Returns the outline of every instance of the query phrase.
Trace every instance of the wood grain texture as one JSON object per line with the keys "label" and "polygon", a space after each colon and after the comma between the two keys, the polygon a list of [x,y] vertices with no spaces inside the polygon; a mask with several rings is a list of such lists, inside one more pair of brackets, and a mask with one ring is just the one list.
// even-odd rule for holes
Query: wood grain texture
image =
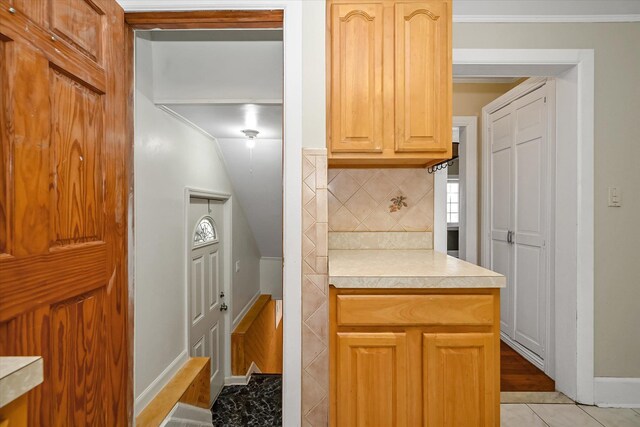
{"label": "wood grain texture", "polygon": [[[50,253],[27,257],[0,260],[0,293],[4,296],[0,300],[0,321],[4,321],[22,313],[28,312],[44,304],[50,304],[82,294],[94,288],[105,286],[108,280],[106,266],[107,249],[106,244],[99,243],[78,246]],[[33,268],[36,264],[40,268]]]}
{"label": "wood grain texture", "polygon": [[337,342],[337,375],[339,379],[337,392],[340,397],[337,402],[337,424],[343,426],[408,426],[415,425],[415,421],[408,418],[408,406],[412,390],[409,390],[409,372],[408,368],[410,355],[408,350],[406,333],[371,333],[338,333]]}
{"label": "wood grain texture", "polygon": [[443,152],[450,146],[452,121],[452,102],[451,27],[450,4],[446,1],[435,0],[417,3],[395,3],[395,64],[396,68],[395,107],[396,125],[395,146],[396,152],[426,152],[430,151]]}
{"label": "wood grain texture", "polygon": [[10,81],[7,74],[8,70],[6,66],[7,59],[6,54],[6,42],[0,41],[0,257],[6,256],[10,250],[9,245],[11,241],[10,233],[11,229],[10,225],[11,221],[10,217],[11,213],[10,208],[11,194],[13,185],[10,181],[11,176],[10,171],[11,169],[8,161],[11,151],[7,120],[9,116],[1,111],[8,105],[7,92],[6,88]]}
{"label": "wood grain texture", "polygon": [[209,380],[210,376],[210,359],[202,357],[195,357],[189,359],[136,418],[136,427],[158,427],[178,402],[209,409],[210,394]]}
{"label": "wood grain texture", "polygon": [[425,334],[423,339],[424,387],[424,420],[426,425],[449,426],[479,426],[490,427],[499,425],[499,417],[496,411],[495,398],[500,395],[495,389],[494,377],[498,376],[493,362],[495,358],[493,342],[495,337],[493,333],[457,333],[453,334]]}
{"label": "wood grain texture", "polygon": [[493,298],[489,295],[343,295],[339,295],[337,301],[337,321],[339,326],[367,326],[380,325],[384,326],[399,325],[493,325]]}
{"label": "wood grain texture", "polygon": [[500,341],[500,390],[507,392],[551,392],[555,391],[555,382],[542,371],[510,347],[505,343]]}
{"label": "wood grain texture", "polygon": [[383,70],[383,8],[381,4],[334,4],[331,9],[332,43],[331,95],[332,103],[330,151],[335,152],[381,152],[383,145],[383,100],[382,96],[383,88],[382,74]]}
{"label": "wood grain texture", "polygon": [[63,1],[51,1],[51,29],[59,36],[63,38],[86,54],[96,62],[102,62],[103,25],[104,11],[100,9],[97,1],[81,0],[67,0]]}
{"label": "wood grain texture", "polygon": [[[42,355],[44,360],[44,383],[27,394],[30,425],[93,425],[97,426],[128,425],[132,420],[127,274],[127,225],[130,155],[125,129],[126,98],[130,82],[122,72],[125,66],[124,14],[114,0],[94,0],[87,3],[92,9],[104,13],[100,29],[102,62],[98,63],[76,42],[90,36],[95,29],[83,30],[86,26],[70,8],[85,7],[77,1],[44,1],[0,0],[1,116],[3,190],[0,199],[7,232],[0,264],[0,355]],[[68,39],[59,37],[51,29],[51,10],[66,21]],[[17,8],[16,14],[8,13],[10,3]]]}
{"label": "wood grain texture", "polygon": [[275,322],[275,301],[271,299],[271,295],[261,295],[247,313],[233,332],[231,338],[232,375],[245,375],[253,362],[262,372],[271,374],[282,373],[282,320],[276,329]]}
{"label": "wood grain texture", "polygon": [[284,14],[282,10],[269,10],[241,11],[206,11],[184,12],[138,12],[126,14],[126,22],[135,29],[204,29],[227,28],[282,28]]}
{"label": "wood grain texture", "polygon": [[[499,426],[499,374],[500,370],[499,347],[499,289],[337,289],[331,286],[329,290],[329,426],[363,425],[353,419],[354,404],[362,412],[372,411],[362,416],[368,419],[385,419],[385,425],[432,425],[453,426],[458,425]],[[406,419],[389,421],[389,403],[401,396],[394,392],[384,397],[386,403],[378,403],[380,393],[391,393],[392,387],[381,391],[371,386],[369,376],[347,375],[359,364],[361,371],[371,367],[353,358],[349,361],[344,357],[345,350],[340,341],[349,336],[356,337],[370,337],[371,341],[362,338],[362,346],[376,348],[376,337],[403,336],[406,342],[406,407]],[[490,302],[490,322],[483,320],[481,324],[421,324],[418,319],[407,319],[411,312],[394,307],[394,297],[403,302],[420,297],[435,297],[455,299],[460,297],[487,298]],[[375,296],[385,298],[390,309],[382,318],[387,318],[389,313],[402,312],[401,324],[384,324],[378,320],[376,310],[361,312],[359,316],[377,318],[371,325],[366,318],[359,324],[341,325],[338,321],[339,297],[364,297],[363,301]],[[386,362],[378,362],[378,369],[391,364],[389,356],[377,355]],[[352,398],[353,390],[363,390],[356,403],[347,403]],[[368,425],[379,425],[374,421],[367,421]],[[380,348],[390,347],[380,341]],[[379,413],[381,407],[386,408],[383,413]],[[368,385],[360,389],[362,383]]]}
{"label": "wood grain texture", "polygon": [[[410,0],[399,2],[392,0],[328,0],[327,5],[327,141],[329,167],[406,167],[410,165],[429,166],[451,157],[451,147],[449,131],[452,115],[452,85],[451,0],[436,0],[430,1]],[[370,114],[364,114],[358,103],[366,100],[368,109],[376,107],[381,102],[375,130],[379,143],[366,145],[372,131],[363,137],[363,129],[370,125]],[[381,80],[380,98],[372,98],[361,89],[365,84],[373,85],[371,74],[377,77],[379,72]],[[352,58],[357,65],[351,72],[344,68],[345,58]],[[350,32],[345,30],[341,17],[357,23]],[[350,130],[354,137],[344,144],[344,130]],[[376,49],[381,49],[381,61],[373,60]],[[353,99],[355,103],[345,109],[344,99]],[[351,76],[356,77],[355,84],[344,84]],[[375,23],[381,26],[374,31],[368,30]],[[353,117],[352,122],[344,121],[349,117]],[[360,49],[351,49],[356,44]]]}
{"label": "wood grain texture", "polygon": [[55,245],[63,245],[100,240],[102,232],[102,211],[100,207],[102,199],[102,167],[101,148],[103,144],[104,134],[103,122],[104,118],[104,100],[102,95],[61,73],[53,68],[50,75],[51,89],[51,123],[52,127],[51,144],[51,167],[54,172],[51,189],[51,201],[50,218],[53,232],[51,238]]}

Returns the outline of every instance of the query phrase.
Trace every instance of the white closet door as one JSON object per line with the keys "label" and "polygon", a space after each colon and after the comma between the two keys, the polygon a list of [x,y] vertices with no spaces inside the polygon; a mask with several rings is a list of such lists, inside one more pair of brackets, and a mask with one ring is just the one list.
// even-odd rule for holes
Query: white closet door
{"label": "white closet door", "polygon": [[513,289],[511,248],[507,238],[512,222],[512,202],[513,198],[512,173],[512,159],[513,133],[514,129],[512,108],[510,105],[490,115],[489,131],[491,151],[491,171],[490,176],[491,196],[490,223],[491,227],[490,234],[491,269],[507,277],[507,286],[501,290],[501,331],[510,337],[514,336]]}
{"label": "white closet door", "polygon": [[515,127],[513,180],[515,185],[513,245],[515,293],[515,340],[539,356],[544,357],[546,282],[545,242],[547,225],[545,220],[547,204],[546,186],[547,172],[547,112],[545,100],[546,85],[512,102]]}

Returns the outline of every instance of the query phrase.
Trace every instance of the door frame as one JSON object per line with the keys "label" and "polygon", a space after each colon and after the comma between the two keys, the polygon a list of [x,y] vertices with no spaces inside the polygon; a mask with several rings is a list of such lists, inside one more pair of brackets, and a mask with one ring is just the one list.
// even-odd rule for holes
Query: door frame
{"label": "door frame", "polygon": [[[193,229],[189,223],[189,215],[190,199],[193,197],[223,202],[223,284],[222,288],[230,310],[223,314],[224,318],[223,338],[225,351],[223,357],[222,370],[223,378],[229,377],[231,373],[231,332],[233,320],[230,315],[233,311],[233,303],[232,286],[233,276],[232,272],[233,264],[233,231],[232,227],[233,209],[232,197],[229,193],[189,187],[185,187],[184,195],[184,223],[185,231],[184,254],[186,262],[184,271],[185,313],[189,313],[189,273],[192,247]],[[190,347],[190,321],[186,321],[185,326],[185,347],[187,351],[187,357],[189,357]],[[210,396],[210,403],[214,402],[217,396]]]}
{"label": "door frame", "polygon": [[[489,123],[490,115],[522,97],[546,85],[547,109],[547,155],[546,164],[549,175],[545,191],[546,197],[546,208],[544,213],[547,225],[544,231],[546,243],[545,257],[546,269],[544,280],[545,298],[545,323],[544,338],[545,348],[542,359],[524,346],[501,332],[501,339],[517,352],[552,378],[556,374],[554,305],[555,283],[553,271],[553,265],[556,244],[554,236],[556,210],[555,205],[555,190],[556,186],[555,177],[556,145],[555,126],[556,116],[555,105],[556,99],[555,82],[552,78],[542,77],[534,77],[528,79],[485,106],[482,110],[483,123]],[[488,185],[482,188],[483,194],[483,207],[484,211],[482,240],[483,248],[483,263],[487,266],[491,265],[490,252],[490,224],[491,192],[490,178],[491,162],[491,147],[487,144],[483,144],[483,176],[482,182]],[[482,140],[489,141],[489,125],[483,127]]]}
{"label": "door frame", "polygon": [[[565,125],[556,129],[556,139],[563,142],[556,146],[556,166],[556,184],[554,202],[557,206],[555,218],[556,227],[553,233],[557,247],[564,249],[555,253],[550,269],[554,282],[564,284],[555,289],[555,306],[553,310],[556,341],[563,344],[555,346],[556,368],[556,388],[580,403],[593,404],[595,399],[594,348],[594,49],[453,49],[453,64],[460,70],[467,66],[480,76],[525,76],[544,75],[555,78],[556,86],[556,121]],[[483,265],[486,265],[487,206],[483,196],[482,247]],[[486,165],[483,164],[482,188],[487,189]]]}
{"label": "door frame", "polygon": [[[213,28],[206,21],[215,21],[213,12],[230,11],[255,11],[278,10],[283,12],[284,85],[283,106],[283,288],[283,425],[299,425],[301,418],[301,373],[302,368],[301,347],[301,292],[302,258],[301,254],[302,240],[302,196],[300,188],[302,181],[302,143],[303,139],[302,104],[302,41],[303,37],[302,16],[302,1],[296,0],[118,0],[127,14],[134,12],[153,12],[155,22],[147,21],[143,24],[154,28],[176,29],[179,18],[175,12],[199,11],[198,15],[182,22],[182,28]],[[129,30],[127,69],[130,76],[130,94],[133,89],[133,48],[135,21],[128,24]],[[133,106],[129,104],[130,141],[133,147]],[[128,250],[134,254],[133,241]],[[133,218],[133,202],[129,214]],[[133,156],[130,169],[133,175]],[[133,400],[133,388],[130,393]]]}
{"label": "door frame", "polygon": [[[460,217],[459,228],[459,239],[461,244],[459,254],[460,258],[475,264],[479,264],[478,249],[478,197],[477,193],[478,161],[477,157],[478,151],[478,118],[474,116],[453,116],[452,127],[465,128],[464,141],[460,142],[460,169],[459,177],[463,182],[464,194],[460,194],[460,210],[465,214]],[[447,253],[446,189],[448,170],[446,168],[434,173],[434,250]]]}

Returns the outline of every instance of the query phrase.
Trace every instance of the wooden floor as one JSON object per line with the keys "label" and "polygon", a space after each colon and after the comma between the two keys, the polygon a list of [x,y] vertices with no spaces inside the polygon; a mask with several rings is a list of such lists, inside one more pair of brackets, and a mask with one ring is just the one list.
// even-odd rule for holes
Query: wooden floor
{"label": "wooden floor", "polygon": [[555,391],[555,382],[542,371],[528,361],[505,343],[501,341],[501,391]]}

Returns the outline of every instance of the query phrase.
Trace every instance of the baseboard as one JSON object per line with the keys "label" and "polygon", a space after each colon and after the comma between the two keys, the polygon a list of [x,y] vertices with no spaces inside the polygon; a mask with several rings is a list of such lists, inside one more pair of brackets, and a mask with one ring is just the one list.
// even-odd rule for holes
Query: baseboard
{"label": "baseboard", "polygon": [[257,366],[253,361],[246,375],[241,375],[225,377],[225,385],[247,385],[249,381],[252,374],[257,373],[261,373],[260,369]]}
{"label": "baseboard", "polygon": [[231,331],[233,331],[237,326],[239,322],[243,319],[246,314],[254,304],[261,295],[261,291],[259,288],[257,292],[245,306],[239,314],[234,319],[232,324]]}
{"label": "baseboard", "polygon": [[546,374],[544,364],[544,360],[534,353],[528,349],[517,342],[513,340],[502,332],[501,331],[500,337],[502,341],[503,341],[508,345],[515,351]]}
{"label": "baseboard", "polygon": [[151,382],[147,388],[143,391],[140,394],[135,400],[134,409],[135,416],[137,417],[142,411],[174,376],[183,365],[185,364],[189,357],[186,350],[184,350],[169,364],[155,380]]}
{"label": "baseboard", "polygon": [[640,378],[626,378],[604,377],[596,377],[594,380],[594,397],[596,405],[602,407],[613,407],[640,408]]}

